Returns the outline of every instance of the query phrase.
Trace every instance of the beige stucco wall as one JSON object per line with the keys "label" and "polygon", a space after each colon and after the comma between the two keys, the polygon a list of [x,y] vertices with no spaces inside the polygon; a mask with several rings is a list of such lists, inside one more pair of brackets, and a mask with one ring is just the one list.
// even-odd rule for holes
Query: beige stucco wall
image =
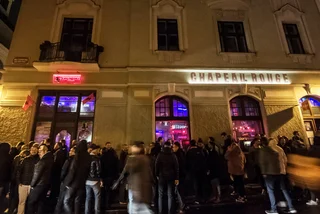
{"label": "beige stucco wall", "polygon": [[11,145],[16,145],[17,143],[21,141],[28,142],[29,128],[32,110],[30,108],[27,112],[23,111],[21,107],[4,107],[0,106],[0,142],[7,142],[13,144]]}

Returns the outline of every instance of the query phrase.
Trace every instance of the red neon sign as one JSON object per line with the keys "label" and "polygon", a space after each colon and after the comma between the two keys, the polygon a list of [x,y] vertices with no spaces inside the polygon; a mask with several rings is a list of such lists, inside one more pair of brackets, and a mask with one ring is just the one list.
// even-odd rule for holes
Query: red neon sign
{"label": "red neon sign", "polygon": [[56,84],[81,84],[82,76],[81,74],[53,74],[53,83]]}

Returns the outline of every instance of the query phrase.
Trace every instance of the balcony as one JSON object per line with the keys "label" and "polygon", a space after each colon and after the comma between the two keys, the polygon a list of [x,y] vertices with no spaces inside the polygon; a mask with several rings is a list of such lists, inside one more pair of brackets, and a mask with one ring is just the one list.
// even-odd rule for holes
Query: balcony
{"label": "balcony", "polygon": [[98,72],[100,68],[99,67],[98,62],[100,53],[103,52],[104,48],[96,44],[90,43],[85,47],[81,46],[70,45],[66,45],[62,43],[53,43],[46,41],[40,45],[41,54],[40,52],[39,61],[33,63],[33,65],[38,71],[49,72],[69,72],[73,71],[94,72]]}

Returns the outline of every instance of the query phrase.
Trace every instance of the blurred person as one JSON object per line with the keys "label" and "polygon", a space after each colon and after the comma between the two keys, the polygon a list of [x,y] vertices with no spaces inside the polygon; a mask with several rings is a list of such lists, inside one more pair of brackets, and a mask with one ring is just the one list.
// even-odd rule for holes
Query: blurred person
{"label": "blurred person", "polygon": [[18,214],[23,214],[25,213],[25,209],[27,198],[30,193],[31,188],[30,185],[33,177],[35,165],[38,163],[39,159],[38,151],[38,147],[34,145],[33,145],[30,150],[30,155],[23,159],[21,163],[19,175],[19,187],[18,192],[19,190],[19,194]]}
{"label": "blurred person", "polygon": [[25,143],[21,141],[22,142],[19,142],[16,146],[20,154],[21,150],[22,152],[22,147],[23,145],[24,147]]}
{"label": "blurred person", "polygon": [[77,140],[72,140],[71,144],[71,148],[73,148],[77,146]]}
{"label": "blurred person", "polygon": [[[122,147],[121,154],[120,152],[119,169],[120,169],[119,172],[122,172],[125,166],[127,160],[129,147],[128,146],[127,144],[123,144]],[[126,180],[123,180],[120,185],[119,190],[119,203],[122,204],[126,204],[127,198],[126,200],[127,192],[126,188],[127,184]]]}
{"label": "blurred person", "polygon": [[303,139],[301,138],[300,133],[299,131],[294,131],[293,134],[291,145],[291,149],[293,153],[298,154],[305,155],[307,151],[306,149],[308,148],[306,146]]}
{"label": "blurred person", "polygon": [[174,209],[174,200],[175,186],[179,185],[179,166],[178,161],[175,155],[173,154],[170,141],[166,141],[164,145],[163,151],[161,151],[156,160],[155,165],[155,174],[157,178],[158,182],[159,200],[158,204],[158,208],[159,214],[164,213],[164,205],[163,201],[164,199],[164,195],[167,195],[168,202],[167,207],[168,205],[168,213],[173,214],[175,210]]}
{"label": "blurred person", "polygon": [[153,214],[153,212],[150,208],[152,201],[153,196],[152,191],[153,180],[151,171],[150,166],[150,161],[148,157],[144,153],[144,148],[141,142],[135,142],[131,147],[131,151],[132,155],[128,157],[128,159],[119,179],[115,183],[112,188],[115,189],[123,179],[127,177],[128,183],[129,200],[128,211],[129,214]]}
{"label": "blurred person", "polygon": [[225,155],[225,158],[228,162],[228,171],[233,178],[234,182],[234,190],[238,197],[235,201],[241,203],[246,203],[245,194],[244,180],[245,170],[245,165],[246,159],[239,145],[232,139],[232,143],[228,148]]}
{"label": "blurred person", "polygon": [[161,150],[163,143],[163,137],[158,137],[157,142],[156,140],[155,144],[153,149],[152,147],[151,154],[156,158],[161,151]]}
{"label": "blurred person", "polygon": [[181,145],[179,142],[175,142],[172,149],[178,161],[179,167],[179,180],[178,191],[176,194],[179,204],[179,212],[181,213],[183,210],[185,205],[184,204],[184,200],[185,196],[184,191],[185,185],[184,187],[186,176],[186,159],[184,151],[181,149]]}
{"label": "blurred person", "polygon": [[19,155],[20,152],[19,151],[17,147],[11,147],[9,154],[10,154],[12,160],[18,155]]}
{"label": "blurred person", "polygon": [[69,167],[69,170],[64,180],[64,184],[66,187],[66,191],[63,203],[64,205],[64,210],[66,214],[78,214],[82,213],[81,210],[81,206],[84,199],[86,187],[86,181],[88,177],[90,170],[91,157],[87,151],[87,141],[83,140],[77,144],[76,151],[75,155]]}
{"label": "blurred person", "polygon": [[262,147],[259,153],[259,162],[262,174],[263,174],[265,181],[269,198],[270,199],[271,209],[264,211],[268,214],[277,214],[277,208],[275,196],[275,184],[280,182],[280,188],[287,202],[289,209],[286,213],[298,213],[293,206],[291,198],[287,190],[285,182],[286,166],[287,162],[285,153],[280,147],[278,148],[274,146],[276,143],[274,139],[268,139],[264,137],[261,140]]}
{"label": "blurred person", "polygon": [[64,181],[70,169],[70,166],[73,160],[75,155],[76,147],[72,147],[70,150],[68,159],[65,162],[62,168],[61,173],[60,181],[61,181],[60,191],[57,204],[56,205],[54,213],[56,214],[60,214],[62,212],[63,208],[63,204],[64,198],[66,191],[67,187],[66,189],[65,183]]}
{"label": "blurred person", "polygon": [[261,137],[260,134],[256,134],[254,138],[251,142],[250,146],[253,147],[253,145],[256,143],[254,142],[260,141]]}
{"label": "blurred person", "polygon": [[64,164],[67,159],[68,155],[68,152],[65,146],[65,140],[61,140],[61,141],[55,144],[53,149],[54,153],[53,155],[54,159],[54,162],[52,170],[52,177],[51,190],[50,197],[52,201],[53,199],[53,203],[56,203],[57,199],[59,195],[60,188],[61,182],[60,178],[61,176],[61,171]]}
{"label": "blurred person", "polygon": [[90,168],[90,172],[87,179],[86,184],[86,195],[85,210],[85,214],[90,214],[91,212],[92,199],[94,199],[94,213],[96,214],[100,214],[101,193],[102,180],[101,179],[101,166],[100,159],[98,156],[100,148],[100,147],[94,144],[90,146],[92,150],[90,154],[91,159]]}
{"label": "blurred person", "polygon": [[208,176],[211,184],[212,190],[213,193],[211,199],[208,201],[218,203],[220,202],[221,195],[220,180],[220,176],[222,165],[218,152],[215,150],[215,146],[214,139],[210,139],[208,147],[209,147],[209,152],[207,160],[208,172]]}
{"label": "blurred person", "polygon": [[228,148],[232,143],[231,135],[227,135],[226,132],[222,132],[224,133],[221,133],[221,136],[224,141],[224,143],[222,147],[223,151],[223,154],[224,156]]}
{"label": "blurred person", "polygon": [[109,208],[113,200],[113,195],[111,189],[111,187],[114,182],[118,177],[119,171],[119,162],[118,157],[110,142],[105,143],[105,148],[103,152],[100,160],[101,162],[101,171],[102,169],[101,175],[103,182],[104,189],[103,192],[102,197],[102,201],[101,205],[103,206],[102,209],[106,209]]}
{"label": "blurred person", "polygon": [[6,143],[0,143],[0,190],[0,213],[4,213],[4,212],[6,208],[5,206],[5,202],[6,196],[9,190],[10,179],[11,177],[11,171],[12,159],[9,153],[11,148],[10,144]]}
{"label": "blurred person", "polygon": [[285,136],[280,136],[278,142],[278,146],[280,146],[284,151],[287,156],[290,152],[291,154],[291,150],[289,144],[289,139]]}
{"label": "blurred person", "polygon": [[208,154],[207,146],[205,145],[203,140],[201,139],[203,138],[199,138],[197,144],[197,146],[201,149],[202,149],[203,152],[206,158],[207,158]]}
{"label": "blurred person", "polygon": [[45,139],[43,143],[46,145],[50,152],[53,151],[53,143],[51,139],[52,138],[48,138],[46,139]]}
{"label": "blurred person", "polygon": [[31,141],[28,143],[28,147],[30,150],[33,145],[34,143],[35,145],[35,141]]}
{"label": "blurred person", "polygon": [[205,199],[205,191],[206,193],[204,182],[206,178],[207,169],[206,168],[206,161],[205,156],[202,149],[198,148],[195,140],[191,140],[190,145],[190,147],[186,155],[186,166],[191,179],[192,179],[193,185],[195,191],[196,197],[195,204],[199,204],[199,203],[204,201]]}
{"label": "blurred person", "polygon": [[38,151],[38,152],[40,159],[35,166],[33,176],[30,185],[31,189],[28,197],[26,209],[26,214],[34,214],[35,212],[39,214],[44,213],[44,209],[43,204],[50,186],[51,178],[51,172],[53,164],[53,156],[46,145],[41,145]]}

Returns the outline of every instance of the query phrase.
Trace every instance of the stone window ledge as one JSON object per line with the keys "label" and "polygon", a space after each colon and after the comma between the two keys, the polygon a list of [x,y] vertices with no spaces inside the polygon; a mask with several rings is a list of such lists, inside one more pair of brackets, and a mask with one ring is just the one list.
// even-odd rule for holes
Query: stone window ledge
{"label": "stone window ledge", "polygon": [[254,61],[256,57],[256,53],[254,52],[244,52],[246,53],[240,52],[220,52],[219,54],[223,59],[226,62],[237,64],[238,63],[245,63],[252,62]]}
{"label": "stone window ledge", "polygon": [[301,64],[307,64],[311,63],[314,57],[314,54],[288,54],[287,56],[292,59],[293,62]]}
{"label": "stone window ledge", "polygon": [[161,61],[170,62],[170,63],[173,62],[182,60],[181,59],[182,54],[183,56],[184,51],[163,51],[155,50],[154,53],[155,54],[157,55],[159,60]]}

